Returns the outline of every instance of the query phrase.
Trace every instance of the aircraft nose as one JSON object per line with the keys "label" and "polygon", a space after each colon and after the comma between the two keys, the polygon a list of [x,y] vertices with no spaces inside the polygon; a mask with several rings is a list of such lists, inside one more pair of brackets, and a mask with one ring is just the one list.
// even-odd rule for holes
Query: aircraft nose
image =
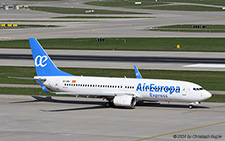
{"label": "aircraft nose", "polygon": [[213,96],[212,95],[210,92],[206,91],[203,93],[203,96],[204,100],[208,99]]}

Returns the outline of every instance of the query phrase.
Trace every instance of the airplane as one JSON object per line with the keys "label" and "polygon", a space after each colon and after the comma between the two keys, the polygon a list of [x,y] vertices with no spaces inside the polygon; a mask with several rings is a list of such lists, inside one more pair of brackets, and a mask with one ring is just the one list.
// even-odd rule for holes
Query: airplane
{"label": "airplane", "polygon": [[[192,109],[194,105],[200,104],[202,100],[203,101],[211,97],[211,93],[204,89],[199,85],[191,82],[174,80],[154,79],[144,79],[141,75],[139,71],[136,66],[134,66],[136,78],[126,78],[100,77],[80,76],[76,76],[65,72],[58,69],[51,59],[39,43],[36,38],[29,38],[30,45],[37,76],[34,76],[35,82],[39,83],[44,92],[48,93],[72,95],[78,97],[102,98],[107,100],[108,102],[105,103],[105,107],[111,107],[115,106],[118,107],[135,108],[136,103],[139,101],[157,101],[176,102],[180,102],[189,103],[189,108]],[[48,90],[53,90],[51,92]]]}

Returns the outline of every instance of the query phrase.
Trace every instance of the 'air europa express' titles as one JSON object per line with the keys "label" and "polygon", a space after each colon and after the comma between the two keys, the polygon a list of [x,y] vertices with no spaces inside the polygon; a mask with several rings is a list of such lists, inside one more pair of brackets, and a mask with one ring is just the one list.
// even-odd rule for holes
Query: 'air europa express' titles
{"label": "'air europa express' titles", "polygon": [[154,84],[149,84],[149,85],[145,83],[143,83],[143,86],[140,82],[137,87],[136,91],[141,91],[145,92],[143,91],[156,92],[163,92],[168,93],[169,91],[169,94],[173,94],[174,92],[176,93],[180,93],[180,87],[178,86],[158,86]]}

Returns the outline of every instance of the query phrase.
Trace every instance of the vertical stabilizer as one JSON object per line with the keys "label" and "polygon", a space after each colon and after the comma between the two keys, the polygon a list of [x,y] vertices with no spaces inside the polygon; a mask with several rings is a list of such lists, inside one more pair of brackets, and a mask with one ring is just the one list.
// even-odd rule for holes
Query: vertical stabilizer
{"label": "vertical stabilizer", "polygon": [[35,38],[29,38],[29,41],[33,57],[34,64],[36,69],[37,76],[72,76],[71,74],[64,72],[58,69],[48,55],[39,43]]}

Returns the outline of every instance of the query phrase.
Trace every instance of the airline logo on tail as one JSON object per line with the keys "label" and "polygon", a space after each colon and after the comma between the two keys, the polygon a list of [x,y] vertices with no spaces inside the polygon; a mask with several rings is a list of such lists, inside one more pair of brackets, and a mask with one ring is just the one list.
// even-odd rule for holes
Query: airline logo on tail
{"label": "airline logo on tail", "polygon": [[39,43],[35,38],[29,38],[30,45],[33,57],[34,64],[36,69],[37,76],[74,76],[70,74],[62,71],[58,69],[49,57],[48,55]]}
{"label": "airline logo on tail", "polygon": [[37,55],[34,62],[36,67],[40,67],[38,66],[45,67],[47,64],[47,62],[46,62],[48,58],[46,55],[42,56],[38,55],[38,57]]}

